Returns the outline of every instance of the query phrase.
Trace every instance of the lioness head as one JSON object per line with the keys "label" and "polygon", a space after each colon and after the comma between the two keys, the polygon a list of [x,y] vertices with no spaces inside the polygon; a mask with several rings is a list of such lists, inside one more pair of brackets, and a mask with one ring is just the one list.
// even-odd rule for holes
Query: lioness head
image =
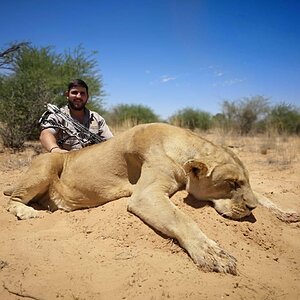
{"label": "lioness head", "polygon": [[251,214],[251,211],[257,206],[257,200],[250,186],[248,174],[244,167],[238,164],[230,163],[218,164],[209,170],[206,164],[196,160],[189,160],[184,164],[184,168],[187,175],[187,183],[186,190],[197,199],[212,201],[216,210],[222,215],[234,219],[239,219]]}

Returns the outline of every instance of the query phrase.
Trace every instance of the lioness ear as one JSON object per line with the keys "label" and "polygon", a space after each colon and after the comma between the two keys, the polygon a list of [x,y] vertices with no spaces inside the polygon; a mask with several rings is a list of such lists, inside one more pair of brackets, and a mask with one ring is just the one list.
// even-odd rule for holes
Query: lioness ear
{"label": "lioness ear", "polygon": [[195,174],[193,175],[198,177],[207,176],[208,170],[207,165],[199,161],[192,159],[184,163],[183,167],[187,175],[188,174],[192,173]]}

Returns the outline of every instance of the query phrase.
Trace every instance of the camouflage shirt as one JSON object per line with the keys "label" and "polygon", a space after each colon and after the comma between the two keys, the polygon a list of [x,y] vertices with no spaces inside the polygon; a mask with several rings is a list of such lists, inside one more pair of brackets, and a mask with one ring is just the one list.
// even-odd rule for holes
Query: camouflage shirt
{"label": "camouflage shirt", "polygon": [[[80,133],[72,124],[68,123],[63,119],[59,116],[52,113],[46,111],[41,118],[39,122],[42,130],[50,128],[56,137],[58,145],[63,149],[70,150],[75,150],[80,149],[84,146],[80,139]],[[103,117],[100,116],[97,112],[91,111],[85,108],[85,112],[83,125],[91,132],[98,135],[103,141],[107,140],[113,137],[113,136]],[[66,106],[61,108],[60,107],[61,112],[71,117],[69,108]]]}

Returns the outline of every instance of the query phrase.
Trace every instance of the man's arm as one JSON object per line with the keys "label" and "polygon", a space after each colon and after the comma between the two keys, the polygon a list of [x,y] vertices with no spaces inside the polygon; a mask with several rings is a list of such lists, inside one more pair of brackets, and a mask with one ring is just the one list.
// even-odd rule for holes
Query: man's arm
{"label": "man's arm", "polygon": [[40,134],[40,141],[42,145],[47,151],[52,153],[57,152],[63,153],[68,151],[64,149],[62,149],[58,146],[56,138],[52,128],[45,128],[47,129],[43,129]]}
{"label": "man's arm", "polygon": [[105,139],[106,140],[107,140],[113,137],[113,135],[110,129],[106,123],[104,119],[104,123],[103,123],[101,128],[100,129],[101,134]]}

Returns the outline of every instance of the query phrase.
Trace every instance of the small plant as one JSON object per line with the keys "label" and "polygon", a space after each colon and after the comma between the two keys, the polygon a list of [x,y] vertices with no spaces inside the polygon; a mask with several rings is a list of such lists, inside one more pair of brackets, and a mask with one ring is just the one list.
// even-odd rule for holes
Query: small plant
{"label": "small plant", "polygon": [[264,155],[266,155],[267,154],[269,149],[268,145],[264,144],[262,145],[261,145],[260,149],[260,153]]}

